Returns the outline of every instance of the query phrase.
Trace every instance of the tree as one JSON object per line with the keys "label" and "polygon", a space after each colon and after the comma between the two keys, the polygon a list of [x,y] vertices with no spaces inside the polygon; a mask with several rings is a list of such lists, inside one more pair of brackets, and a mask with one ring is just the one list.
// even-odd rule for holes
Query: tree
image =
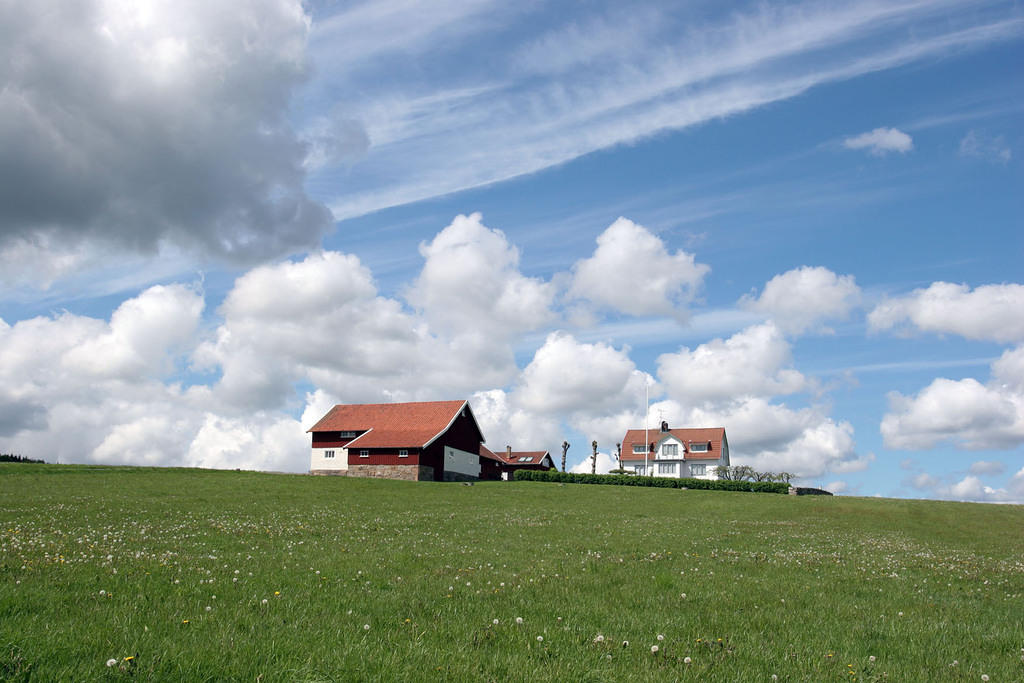
{"label": "tree", "polygon": [[561,464],[562,472],[566,472],[566,456],[567,452],[570,447],[570,443],[564,440],[563,439],[562,448],[562,453]]}
{"label": "tree", "polygon": [[596,474],[596,463],[598,451],[598,445],[595,439],[592,444],[593,453],[591,457],[592,463],[592,474]]}

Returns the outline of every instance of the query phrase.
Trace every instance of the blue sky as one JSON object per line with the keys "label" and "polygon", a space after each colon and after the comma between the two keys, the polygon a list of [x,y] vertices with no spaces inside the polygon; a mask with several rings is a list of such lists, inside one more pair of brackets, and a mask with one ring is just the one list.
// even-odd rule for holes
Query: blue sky
{"label": "blue sky", "polygon": [[0,450],[64,461],[302,470],[308,465],[306,428],[335,402],[470,397],[491,447],[555,448],[566,437],[575,463],[593,438],[607,451],[628,427],[642,426],[644,385],[651,386],[652,417],[680,426],[726,426],[735,459],[850,494],[1024,502],[1024,324],[1022,148],[1024,13],[1017,3],[956,0],[929,2],[649,3],[346,2],[251,1],[223,12],[199,2],[90,3],[54,13],[47,2],[3,9],[5,89],[0,96],[0,141],[4,146],[0,247]]}

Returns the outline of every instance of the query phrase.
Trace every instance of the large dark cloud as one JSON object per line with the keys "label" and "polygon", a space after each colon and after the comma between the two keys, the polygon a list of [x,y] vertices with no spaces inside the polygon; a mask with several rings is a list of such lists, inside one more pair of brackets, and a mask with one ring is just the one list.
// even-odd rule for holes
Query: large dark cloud
{"label": "large dark cloud", "polygon": [[166,241],[218,258],[244,263],[316,244],[331,220],[328,209],[307,196],[303,188],[306,149],[285,118],[292,90],[306,75],[305,48],[309,24],[298,0],[247,0],[230,6],[198,0],[119,2],[95,0],[38,0],[0,5],[0,197],[0,246],[45,235],[49,241],[99,240],[146,252]]}

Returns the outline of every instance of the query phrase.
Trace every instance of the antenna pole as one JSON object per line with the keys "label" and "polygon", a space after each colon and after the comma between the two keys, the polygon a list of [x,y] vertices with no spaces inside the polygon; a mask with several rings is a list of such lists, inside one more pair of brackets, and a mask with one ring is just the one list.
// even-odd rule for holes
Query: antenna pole
{"label": "antenna pole", "polygon": [[648,427],[649,423],[649,382],[645,381],[645,416],[644,420],[645,426],[645,441],[644,445],[645,453],[645,465],[644,472],[645,476],[650,476],[648,469],[649,441]]}

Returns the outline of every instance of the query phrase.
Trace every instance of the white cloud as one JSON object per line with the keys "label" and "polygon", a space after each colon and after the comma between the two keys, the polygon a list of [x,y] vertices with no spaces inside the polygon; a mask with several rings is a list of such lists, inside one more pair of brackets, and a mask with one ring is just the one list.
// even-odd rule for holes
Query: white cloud
{"label": "white cloud", "polygon": [[881,127],[865,133],[844,139],[844,146],[850,149],[869,149],[872,155],[883,156],[890,152],[906,153],[913,149],[913,142],[911,136],[906,133],[895,128],[887,128]]}
{"label": "white cloud", "polygon": [[147,3],[82,0],[71,10],[58,0],[40,0],[6,6],[0,52],[4,85],[0,95],[0,177],[0,250],[25,251],[25,245],[44,240],[66,247],[88,246],[153,254],[169,243],[217,258],[246,263],[315,245],[331,224],[331,212],[304,192],[304,146],[288,124],[290,94],[306,76],[306,40],[310,22],[299,0],[248,0],[232,4],[231,11],[202,0],[154,0]]}
{"label": "white cloud", "polygon": [[681,319],[686,317],[685,304],[692,300],[710,269],[707,265],[696,263],[693,255],[680,250],[672,254],[664,242],[645,228],[621,216],[597,237],[597,247],[591,257],[578,261],[573,267],[572,281],[568,293],[570,297],[589,301],[598,306],[633,315],[672,315]]}
{"label": "white cloud", "polygon": [[596,463],[592,463],[592,448],[587,444],[585,457],[573,466],[569,468],[569,471],[575,473],[592,473],[592,467],[595,474],[606,474],[619,465],[613,456],[599,450],[597,456]]}
{"label": "white cloud", "polygon": [[793,393],[808,388],[809,380],[791,366],[790,346],[776,326],[770,322],[749,327],[726,339],[714,339],[691,350],[687,346],[674,353],[660,355],[658,359],[658,375],[669,395],[683,404],[737,398],[745,396],[764,396]]}
{"label": "white cloud", "polygon": [[825,485],[825,490],[837,495],[847,492],[849,490],[849,486],[846,481],[836,480],[838,481],[833,481]]}
{"label": "white cloud", "polygon": [[1003,342],[1024,342],[1024,285],[1014,283],[979,286],[972,291],[966,284],[935,282],[927,288],[914,290],[911,294],[882,301],[868,316],[869,328],[874,331],[897,329],[912,325],[925,332],[957,334],[969,339]]}
{"label": "white cloud", "polygon": [[[335,92],[360,92],[360,100],[346,103],[348,117],[364,123],[372,146],[357,168],[375,181],[340,184],[331,203],[338,217],[346,217],[535,172],[608,147],[722,118],[799,95],[817,86],[1019,37],[1024,26],[1011,11],[995,12],[982,23],[962,4],[857,1],[852,3],[761,6],[699,20],[689,11],[657,7],[641,12],[590,12],[566,21],[543,4],[445,2],[425,14],[402,3],[386,2],[379,13],[364,4],[340,14],[341,35],[328,31],[314,42],[313,57],[320,75],[310,88],[309,101],[319,106]],[[620,41],[602,41],[612,27],[624,30]],[[538,40],[531,26],[556,26]]]}
{"label": "white cloud", "polygon": [[860,289],[851,275],[838,276],[827,268],[804,266],[776,276],[767,282],[760,296],[756,298],[748,294],[739,301],[741,307],[767,315],[783,331],[798,334],[819,325],[823,319],[845,319],[853,307],[860,303]]}
{"label": "white cloud", "polygon": [[908,397],[894,391],[889,396],[890,407],[881,424],[881,432],[888,447],[906,449],[926,449],[946,440],[968,450],[1015,448],[1024,442],[1024,364],[1024,346],[1005,352],[992,366],[992,379],[986,386],[972,378],[957,380],[938,378],[914,396]]}
{"label": "white cloud", "polygon": [[480,213],[459,215],[430,242],[421,244],[420,251],[425,260],[422,271],[407,293],[407,299],[422,311],[434,330],[452,334],[484,334],[490,337],[511,337],[521,332],[539,328],[554,319],[551,308],[554,291],[551,285],[538,279],[525,277],[518,270],[519,252],[500,230],[494,230],[483,225]]}
{"label": "white cloud", "polygon": [[976,461],[970,465],[969,471],[973,475],[995,475],[1002,474],[1005,470],[1005,464],[998,461]]}
{"label": "white cloud", "polygon": [[1012,153],[1003,136],[990,137],[978,131],[970,130],[960,142],[959,151],[962,156],[982,159],[1004,164],[1008,163],[1012,157]]}
{"label": "white cloud", "polygon": [[909,484],[935,498],[952,500],[1000,503],[1024,503],[1024,467],[1008,480],[1004,487],[994,487],[986,485],[974,474],[970,474],[957,481],[948,484],[938,477],[923,473],[912,479]]}

